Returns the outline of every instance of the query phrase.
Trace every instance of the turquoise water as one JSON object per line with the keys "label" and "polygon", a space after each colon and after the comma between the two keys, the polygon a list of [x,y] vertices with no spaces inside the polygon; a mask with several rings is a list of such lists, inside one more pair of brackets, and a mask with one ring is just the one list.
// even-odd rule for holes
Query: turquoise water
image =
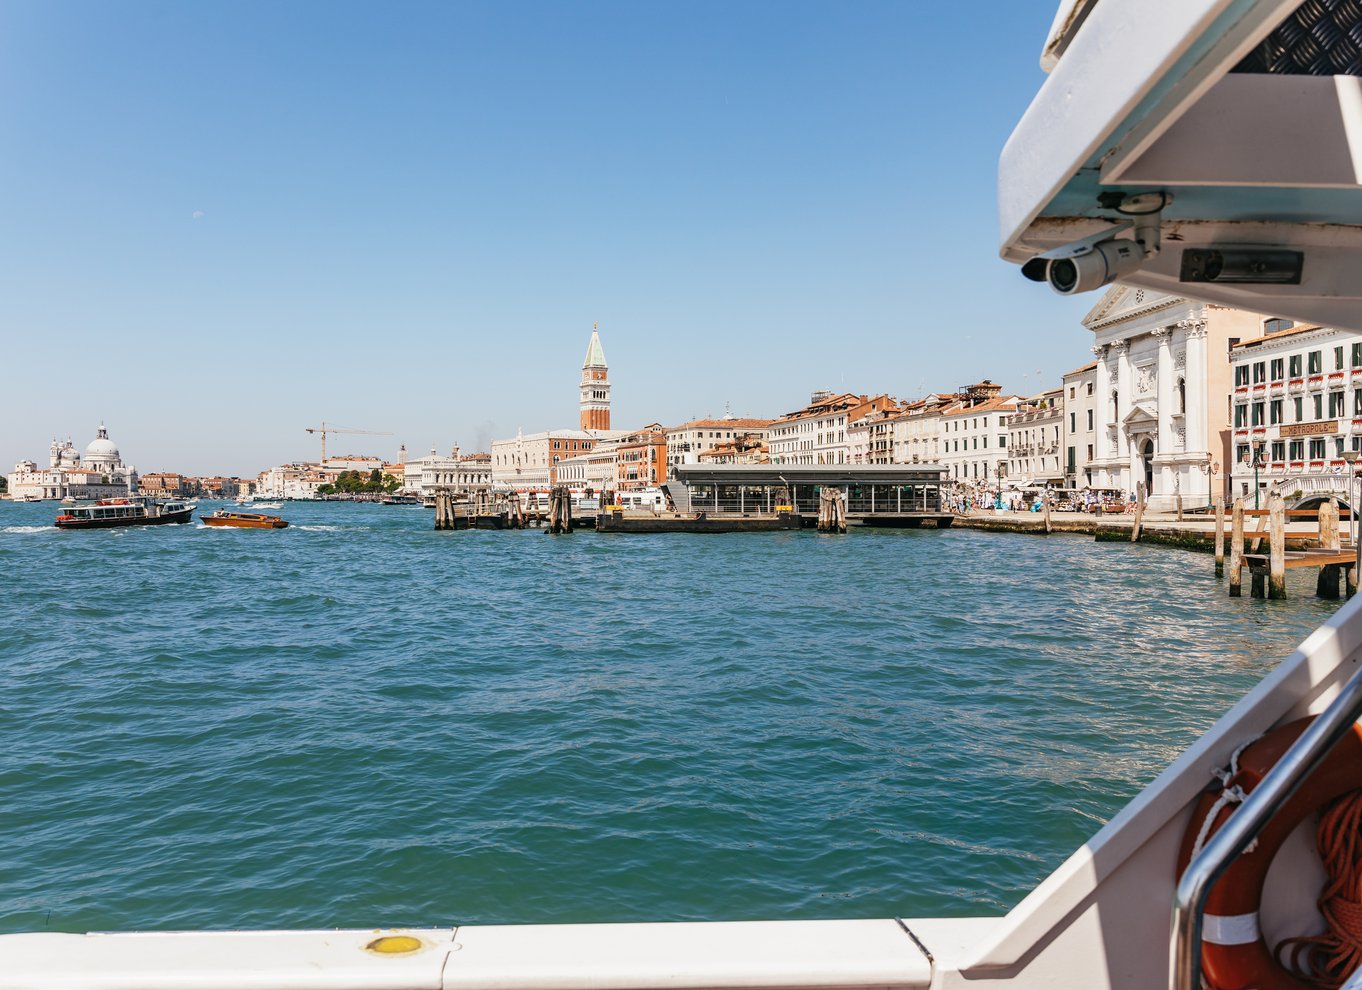
{"label": "turquoise water", "polygon": [[0,675],[0,930],[430,925],[459,923],[849,917],[1000,913],[1014,904],[1331,612],[1296,576],[1287,602],[1227,600],[1207,557],[1162,548],[962,531],[698,536],[435,532],[427,509],[290,503],[282,533],[170,527],[64,534],[48,528],[55,506],[0,503]]}

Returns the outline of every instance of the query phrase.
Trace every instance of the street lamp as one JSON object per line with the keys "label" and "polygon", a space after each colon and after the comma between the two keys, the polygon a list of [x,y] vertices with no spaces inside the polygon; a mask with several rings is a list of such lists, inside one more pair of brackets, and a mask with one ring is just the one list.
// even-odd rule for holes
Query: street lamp
{"label": "street lamp", "polygon": [[1253,446],[1253,450],[1252,465],[1254,469],[1254,508],[1259,509],[1259,471],[1261,467],[1265,466],[1264,451],[1265,445],[1263,441],[1256,441]]}
{"label": "street lamp", "polygon": [[1355,558],[1352,584],[1355,588],[1357,580],[1362,576],[1362,538],[1362,526],[1360,526],[1359,513],[1354,494],[1356,475],[1355,467],[1360,453],[1356,450],[1348,450],[1341,454],[1347,465],[1349,478],[1348,491],[1348,497],[1350,512],[1350,527],[1355,549]]}

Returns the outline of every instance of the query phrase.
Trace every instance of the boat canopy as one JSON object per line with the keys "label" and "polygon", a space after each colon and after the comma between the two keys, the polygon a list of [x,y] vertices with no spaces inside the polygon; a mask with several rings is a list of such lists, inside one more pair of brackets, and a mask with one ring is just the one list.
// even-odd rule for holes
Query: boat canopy
{"label": "boat canopy", "polygon": [[1353,39],[1362,28],[1358,4],[1325,0],[1064,0],[1041,55],[1048,77],[1001,153],[999,179],[1001,255],[1018,264],[1108,230],[1137,211],[1120,212],[1122,197],[1160,192],[1162,249],[1119,278],[1126,284],[1325,325],[1362,330],[1362,156],[1362,58]]}

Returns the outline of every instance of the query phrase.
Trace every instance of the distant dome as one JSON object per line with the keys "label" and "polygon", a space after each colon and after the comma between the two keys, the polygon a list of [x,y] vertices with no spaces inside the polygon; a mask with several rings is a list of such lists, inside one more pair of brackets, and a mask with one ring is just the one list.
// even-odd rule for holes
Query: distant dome
{"label": "distant dome", "polygon": [[119,456],[119,450],[113,442],[107,439],[100,438],[91,442],[85,450],[85,459],[110,459],[117,460]]}
{"label": "distant dome", "polygon": [[84,457],[85,462],[89,463],[93,462],[97,463],[102,462],[111,465],[119,463],[120,455],[118,449],[114,443],[108,439],[107,428],[101,423],[98,432],[97,438],[90,443],[85,450]]}

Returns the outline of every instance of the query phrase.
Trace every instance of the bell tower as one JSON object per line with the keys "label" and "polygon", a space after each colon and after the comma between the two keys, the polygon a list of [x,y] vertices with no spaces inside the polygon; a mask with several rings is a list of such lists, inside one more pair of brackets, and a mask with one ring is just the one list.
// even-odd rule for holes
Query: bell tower
{"label": "bell tower", "polygon": [[583,367],[580,388],[580,429],[585,430],[610,430],[610,384],[608,380],[608,368],[598,332],[597,324],[593,324],[593,330]]}

